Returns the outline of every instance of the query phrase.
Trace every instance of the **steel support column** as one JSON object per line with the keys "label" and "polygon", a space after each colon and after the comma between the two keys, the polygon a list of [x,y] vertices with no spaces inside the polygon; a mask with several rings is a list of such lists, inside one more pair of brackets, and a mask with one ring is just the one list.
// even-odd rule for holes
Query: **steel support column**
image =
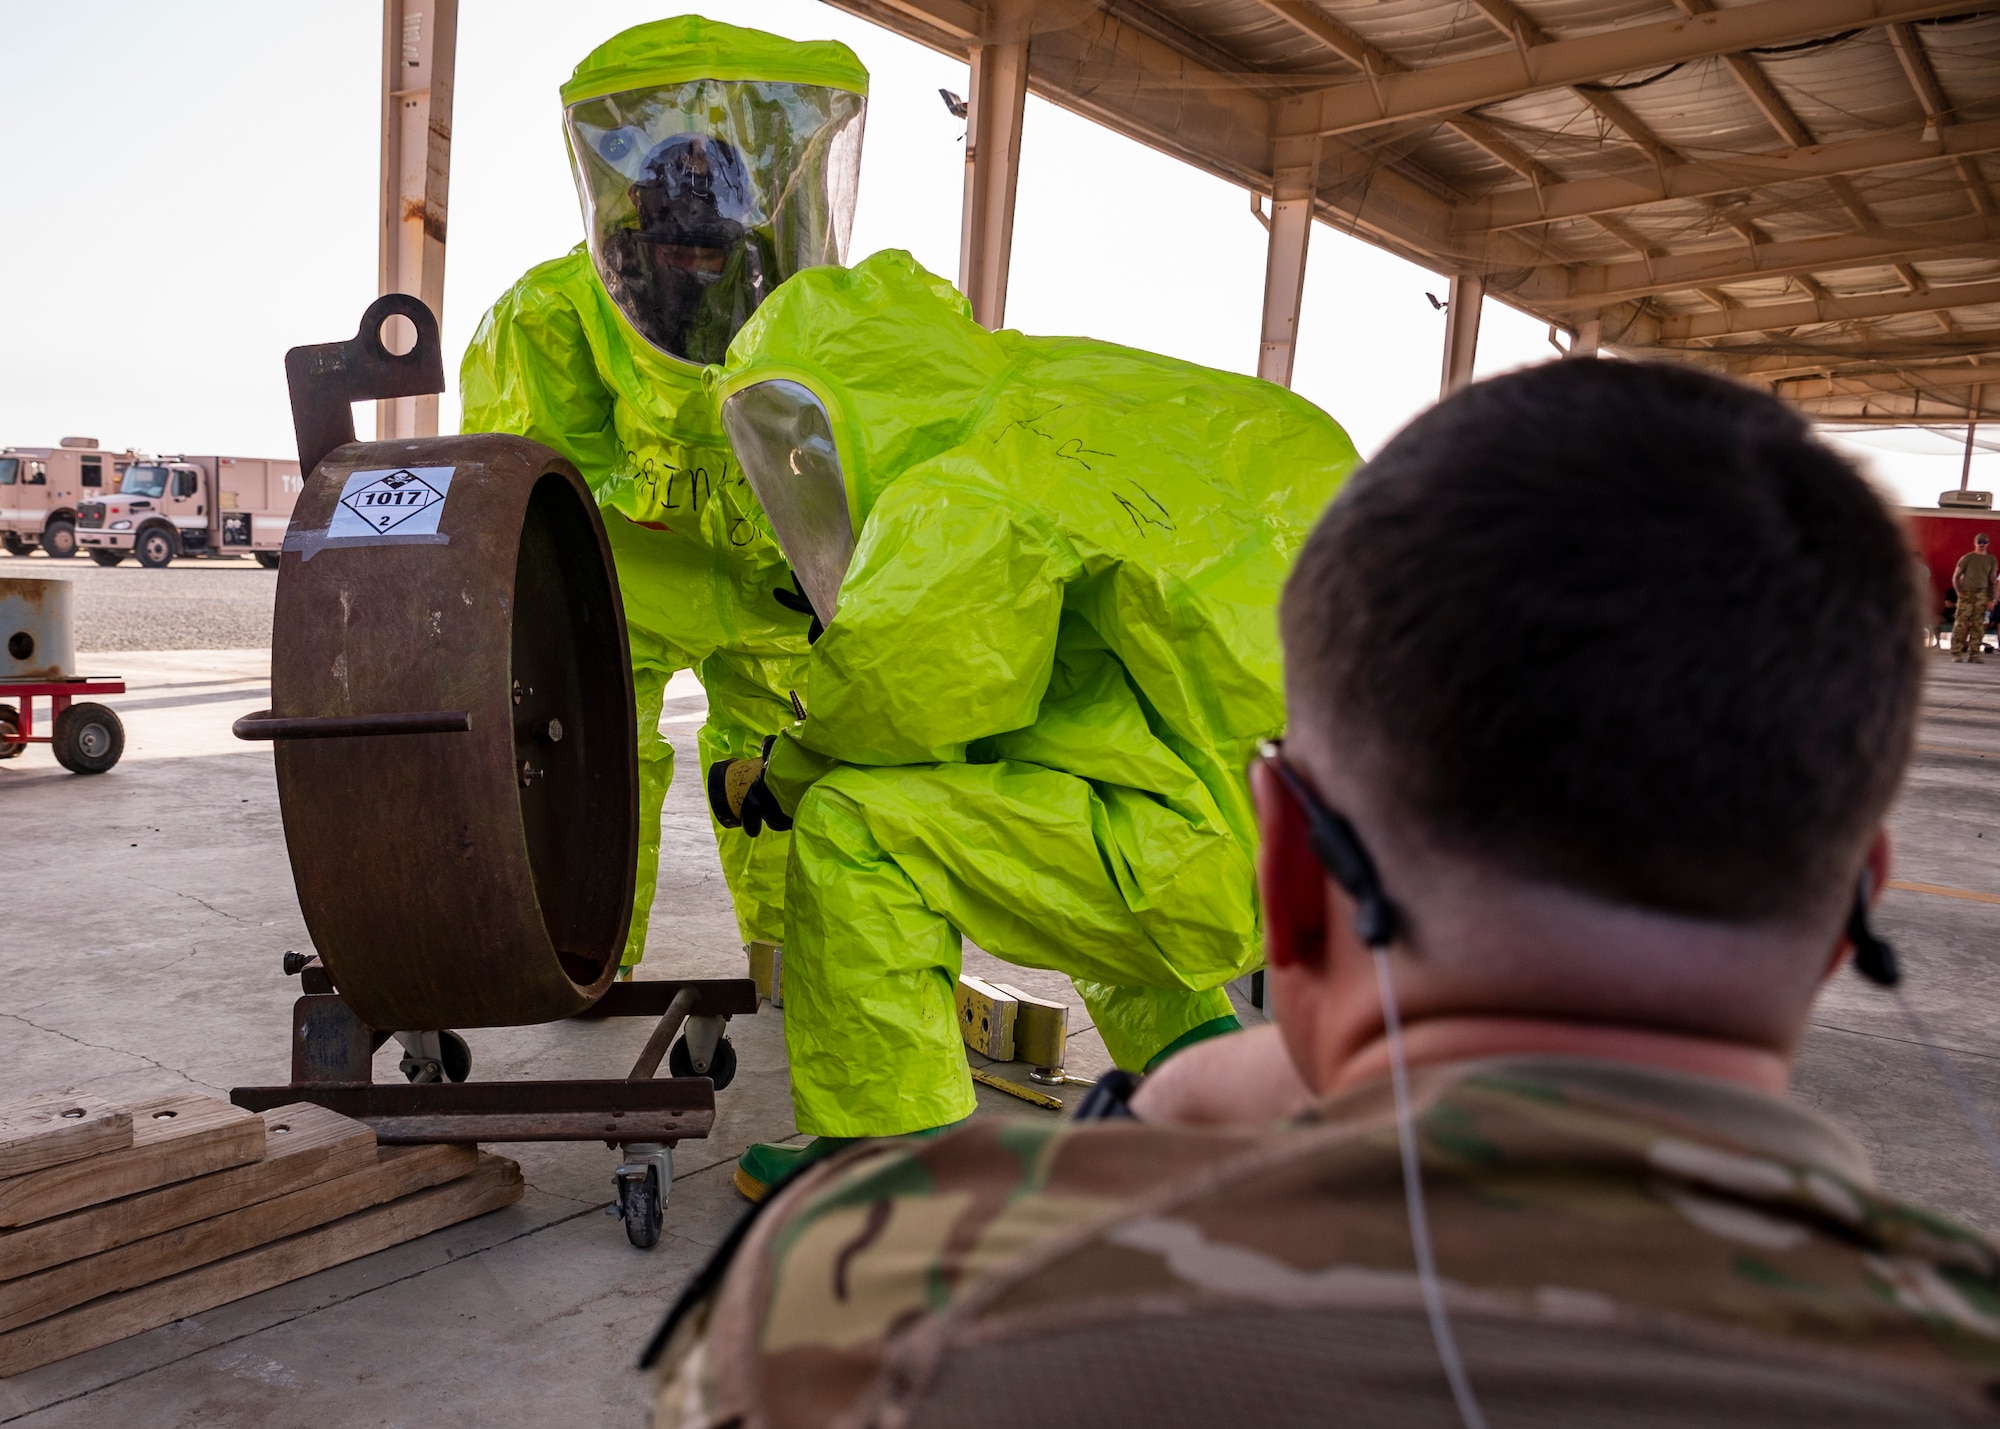
{"label": "steel support column", "polygon": [[1449,396],[1472,380],[1484,290],[1483,277],[1472,273],[1460,273],[1451,277],[1447,304],[1440,399]]}
{"label": "steel support column", "polygon": [[1570,355],[1576,357],[1594,357],[1598,355],[1602,340],[1602,320],[1600,315],[1592,315],[1578,322],[1575,339],[1570,347]]}
{"label": "steel support column", "polygon": [[[399,292],[412,294],[442,318],[453,81],[458,0],[384,0],[378,295]],[[437,435],[439,423],[438,396],[426,395],[377,401],[377,439]],[[385,338],[393,349],[407,351],[415,336],[405,318],[391,318]]]}
{"label": "steel support column", "polygon": [[[1003,27],[987,42],[971,47],[960,263],[958,286],[970,301],[976,321],[993,330],[1003,326],[1029,61],[1028,6],[995,5]],[[1020,11],[1017,23],[1006,23],[1015,9]]]}
{"label": "steel support column", "polygon": [[1295,362],[1299,319],[1317,186],[1321,142],[1316,133],[1287,132],[1313,128],[1317,112],[1315,103],[1292,101],[1276,107],[1272,151],[1273,189],[1257,370],[1257,376],[1288,387],[1291,383]]}

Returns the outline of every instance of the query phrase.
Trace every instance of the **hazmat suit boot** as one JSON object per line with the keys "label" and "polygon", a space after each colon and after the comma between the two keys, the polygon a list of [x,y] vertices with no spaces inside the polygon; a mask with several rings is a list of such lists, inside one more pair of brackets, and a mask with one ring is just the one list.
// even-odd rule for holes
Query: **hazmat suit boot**
{"label": "hazmat suit boot", "polygon": [[[733,1184],[739,1193],[754,1203],[762,1201],[791,1177],[855,1142],[858,1138],[818,1137],[800,1147],[779,1143],[757,1143],[750,1146],[739,1158],[733,1173]],[[940,1135],[963,1123],[954,1123],[909,1134],[920,1138]]]}
{"label": "hazmat suit boot", "polygon": [[[660,810],[674,771],[674,750],[659,725],[692,719],[665,706],[669,680],[692,670],[708,696],[697,745],[702,764],[755,753],[765,735],[793,716],[792,692],[804,693],[809,616],[786,604],[795,580],[730,452],[702,386],[703,365],[721,358],[731,337],[781,281],[799,269],[844,259],[868,88],[866,72],[845,45],[797,42],[687,15],[629,29],[589,54],[562,88],[563,120],[583,212],[585,241],[569,254],[533,268],[486,313],[463,360],[464,431],[512,432],[547,444],[574,463],[600,501],[615,559],[633,656],[641,778],[640,857],[624,968],[639,962],[659,874]],[[756,840],[718,827],[715,834],[743,940],[780,940],[785,836]]]}
{"label": "hazmat suit boot", "polygon": [[902,253],[882,252],[852,268],[800,273],[757,311],[712,379],[730,444],[824,630],[808,659],[804,718],[782,726],[753,784],[792,827],[784,897],[786,1029],[797,1127],[821,1138],[889,1135],[935,1128],[967,1116],[975,1105],[953,997],[964,940],[1010,962],[1071,975],[1115,1063],[1137,1071],[1169,1049],[1235,1025],[1223,984],[1261,963],[1246,763],[1284,725],[1275,607],[1294,554],[1357,457],[1340,427],[1307,402],[1276,386],[1086,339],[1041,339],[979,327],[959,294]]}

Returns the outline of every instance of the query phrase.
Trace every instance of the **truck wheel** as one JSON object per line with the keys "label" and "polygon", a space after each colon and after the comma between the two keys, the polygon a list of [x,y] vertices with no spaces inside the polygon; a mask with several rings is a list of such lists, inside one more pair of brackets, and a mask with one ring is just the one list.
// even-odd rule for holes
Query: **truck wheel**
{"label": "truck wheel", "polygon": [[257,563],[263,568],[269,570],[277,569],[280,563],[280,552],[273,552],[260,551],[254,553]]}
{"label": "truck wheel", "polygon": [[52,745],[56,759],[63,767],[76,774],[102,773],[112,768],[121,756],[126,741],[121,721],[111,708],[92,702],[79,702],[71,705],[56,717]]}
{"label": "truck wheel", "polygon": [[134,551],[141,566],[155,569],[167,566],[175,556],[175,543],[173,537],[167,530],[157,526],[141,531],[135,543]]}
{"label": "truck wheel", "polygon": [[79,548],[73,521],[59,519],[48,522],[44,529],[41,542],[43,548],[51,558],[64,559],[73,557]]}
{"label": "truck wheel", "polygon": [[119,565],[127,553],[117,549],[91,548],[87,551],[91,559],[99,566],[109,568]]}
{"label": "truck wheel", "polygon": [[12,532],[0,533],[0,549],[4,549],[9,555],[18,556],[26,556],[33,548],[18,535]]}
{"label": "truck wheel", "polygon": [[27,747],[25,743],[12,737],[19,734],[20,717],[18,708],[10,704],[0,703],[0,760],[18,757]]}

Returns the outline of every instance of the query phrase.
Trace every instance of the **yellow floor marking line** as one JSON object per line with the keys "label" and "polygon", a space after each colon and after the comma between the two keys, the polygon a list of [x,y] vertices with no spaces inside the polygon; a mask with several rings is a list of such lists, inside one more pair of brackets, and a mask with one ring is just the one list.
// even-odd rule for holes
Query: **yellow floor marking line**
{"label": "yellow floor marking line", "polygon": [[1057,1098],[1003,1078],[979,1068],[971,1068],[971,1076],[976,1082],[1042,1107],[1054,1110],[1062,1110],[1064,1103]]}
{"label": "yellow floor marking line", "polygon": [[1896,880],[1892,880],[1886,885],[1889,889],[1910,891],[1963,900],[2000,905],[2000,894],[1963,889],[1947,886]]}

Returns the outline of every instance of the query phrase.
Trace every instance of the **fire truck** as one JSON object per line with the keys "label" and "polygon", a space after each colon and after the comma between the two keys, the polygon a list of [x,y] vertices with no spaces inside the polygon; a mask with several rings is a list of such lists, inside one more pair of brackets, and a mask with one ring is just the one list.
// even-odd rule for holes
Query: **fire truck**
{"label": "fire truck", "polygon": [[163,566],[176,557],[253,555],[264,566],[274,568],[302,482],[297,461],[221,456],[146,456],[132,449],[108,452],[93,438],[68,437],[57,448],[0,447],[0,549],[21,557],[39,547],[53,558],[68,558],[83,550],[101,565],[114,566],[130,555],[149,568]]}
{"label": "fire truck", "polygon": [[79,546],[101,565],[115,566],[129,554],[146,567],[163,567],[176,557],[253,555],[261,565],[275,568],[302,480],[296,460],[183,455],[170,457],[137,457],[124,466],[116,490],[78,503],[75,525]]}
{"label": "fire truck", "polygon": [[0,447],[0,546],[13,556],[24,556],[39,546],[54,558],[72,557],[78,550],[76,531],[78,507],[83,502],[119,487],[125,469],[138,458],[134,451],[108,452],[92,437],[65,437],[58,447]]}

